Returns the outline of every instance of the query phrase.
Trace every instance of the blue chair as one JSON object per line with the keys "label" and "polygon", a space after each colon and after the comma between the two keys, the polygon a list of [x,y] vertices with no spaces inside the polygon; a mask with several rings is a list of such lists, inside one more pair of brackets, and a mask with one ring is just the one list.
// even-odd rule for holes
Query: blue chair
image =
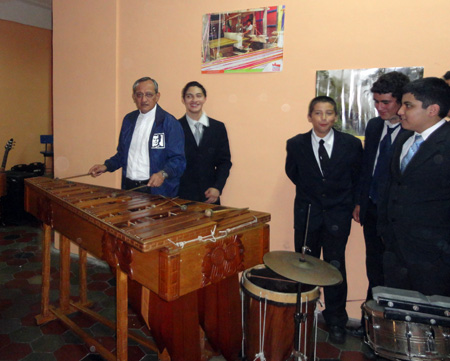
{"label": "blue chair", "polygon": [[45,144],[45,150],[40,152],[44,157],[45,172],[53,174],[53,162],[52,162],[51,166],[47,168],[47,158],[49,157],[53,158],[54,153],[53,152],[53,135],[41,135],[40,138],[40,142],[41,144]]}

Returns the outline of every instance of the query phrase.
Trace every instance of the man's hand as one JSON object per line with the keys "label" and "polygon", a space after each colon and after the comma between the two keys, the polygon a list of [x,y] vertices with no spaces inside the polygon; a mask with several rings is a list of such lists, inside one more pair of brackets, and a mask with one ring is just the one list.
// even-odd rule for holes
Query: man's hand
{"label": "man's hand", "polygon": [[161,171],[156,173],[155,173],[151,176],[147,185],[147,186],[152,187],[160,187],[163,183],[165,179]]}
{"label": "man's hand", "polygon": [[353,211],[352,215],[354,220],[358,223],[360,223],[360,216],[359,218],[360,212],[360,205],[356,205]]}
{"label": "man's hand", "polygon": [[107,168],[104,164],[96,164],[90,168],[88,172],[92,177],[96,177],[99,176],[105,172],[106,172]]}
{"label": "man's hand", "polygon": [[214,188],[210,187],[212,188],[207,189],[204,194],[205,194],[206,199],[207,197],[206,203],[212,203],[216,202],[220,195],[220,191],[218,189]]}

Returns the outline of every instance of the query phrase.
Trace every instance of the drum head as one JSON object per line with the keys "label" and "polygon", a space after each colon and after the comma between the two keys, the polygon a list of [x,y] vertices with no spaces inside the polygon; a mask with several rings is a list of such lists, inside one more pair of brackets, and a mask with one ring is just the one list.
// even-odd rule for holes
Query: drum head
{"label": "drum head", "polygon": [[[250,281],[257,286],[268,290],[276,292],[289,293],[298,293],[298,283],[280,275],[272,270],[266,267],[262,267],[260,268],[254,268],[249,271],[246,275],[249,280]],[[313,289],[316,286],[306,285],[302,285],[302,293]]]}

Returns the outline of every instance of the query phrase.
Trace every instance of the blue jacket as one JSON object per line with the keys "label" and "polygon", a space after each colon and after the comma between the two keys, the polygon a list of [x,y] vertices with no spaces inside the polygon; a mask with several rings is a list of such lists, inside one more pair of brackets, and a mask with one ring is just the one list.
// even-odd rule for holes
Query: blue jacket
{"label": "blue jacket", "polygon": [[[181,176],[185,170],[186,162],[184,154],[184,135],[183,130],[177,119],[165,111],[157,104],[154,124],[152,128],[149,140],[150,168],[150,176],[155,173],[164,170],[168,175],[161,186],[157,188],[150,188],[150,193],[173,197],[177,195]],[[112,172],[122,167],[122,188],[124,188],[127,166],[128,154],[134,130],[139,113],[139,109],[128,114],[124,117],[121,130],[116,154],[104,163],[107,167],[107,171]]]}

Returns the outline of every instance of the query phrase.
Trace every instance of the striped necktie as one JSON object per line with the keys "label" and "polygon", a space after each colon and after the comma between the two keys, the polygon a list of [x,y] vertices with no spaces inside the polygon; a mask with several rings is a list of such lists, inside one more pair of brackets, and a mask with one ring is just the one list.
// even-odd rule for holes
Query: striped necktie
{"label": "striped necktie", "polygon": [[401,172],[403,173],[406,167],[409,163],[410,161],[418,150],[423,142],[424,141],[421,135],[416,135],[415,138],[414,142],[401,162]]}
{"label": "striped necktie", "polygon": [[201,135],[200,131],[201,123],[197,122],[195,125],[194,137],[196,141],[197,145],[198,146],[199,146],[201,139]]}

